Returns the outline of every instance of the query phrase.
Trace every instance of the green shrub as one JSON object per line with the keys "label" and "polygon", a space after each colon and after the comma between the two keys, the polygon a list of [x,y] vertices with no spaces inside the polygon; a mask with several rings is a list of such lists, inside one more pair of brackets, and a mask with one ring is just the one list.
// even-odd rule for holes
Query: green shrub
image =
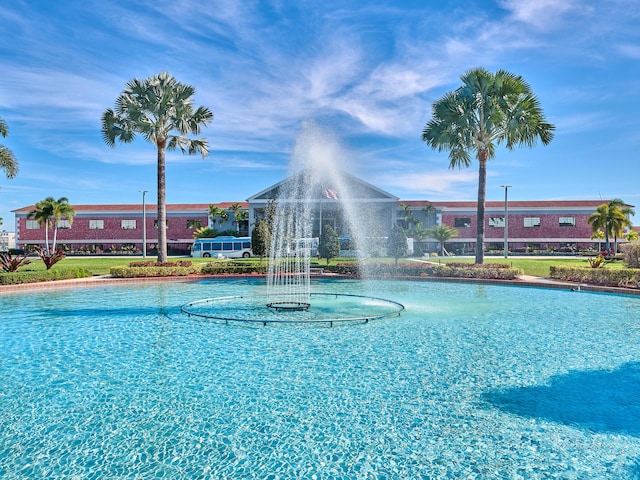
{"label": "green shrub", "polygon": [[620,247],[621,251],[622,249],[624,265],[628,268],[640,268],[640,242],[634,242],[622,245]]}
{"label": "green shrub", "polygon": [[[421,276],[463,278],[492,279],[512,280],[522,274],[522,269],[510,268],[502,264],[496,264],[476,265],[467,263],[453,264],[413,263],[402,263],[398,265],[384,263],[367,265],[366,272],[374,276]],[[340,274],[351,275],[358,277],[362,275],[361,267],[357,264],[341,264],[325,267],[325,270]]]}
{"label": "green shrub", "polygon": [[6,285],[19,284],[78,278],[85,278],[91,276],[91,274],[86,268],[57,268],[52,270],[40,271],[29,271],[8,273],[0,274],[0,285]]}
{"label": "green shrub", "polygon": [[157,266],[129,267],[119,266],[110,268],[110,275],[117,278],[157,277],[176,276],[187,276],[195,272],[191,267],[175,266]]}
{"label": "green shrub", "polygon": [[129,266],[132,267],[177,267],[175,266],[184,267],[192,267],[192,262],[188,260],[171,261],[163,262],[159,262],[152,260],[148,260],[146,261],[136,261],[130,262]]}
{"label": "green shrub", "polygon": [[614,287],[636,287],[640,286],[640,269],[636,268],[620,269],[614,269],[598,268],[557,266],[550,266],[550,276],[555,279],[572,282]]}
{"label": "green shrub", "polygon": [[252,273],[265,274],[267,270],[267,265],[263,264],[247,263],[243,264],[231,262],[210,262],[201,266],[200,273],[208,275],[233,274],[247,274]]}

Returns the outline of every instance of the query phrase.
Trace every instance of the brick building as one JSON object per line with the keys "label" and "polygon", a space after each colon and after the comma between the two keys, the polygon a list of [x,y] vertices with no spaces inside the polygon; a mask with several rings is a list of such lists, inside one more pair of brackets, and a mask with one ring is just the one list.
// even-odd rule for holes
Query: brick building
{"label": "brick building", "polygon": [[[341,188],[351,193],[351,200],[357,215],[368,221],[375,237],[384,238],[396,222],[408,227],[421,224],[426,228],[441,224],[455,228],[460,235],[447,243],[447,250],[459,254],[471,254],[475,252],[476,232],[476,201],[429,202],[425,200],[402,200],[347,173],[341,180]],[[599,241],[591,239],[592,230],[586,219],[606,200],[515,201],[508,201],[508,244],[510,253],[570,253],[587,250],[598,251]],[[67,253],[118,253],[140,252],[142,248],[143,228],[142,204],[123,205],[73,205],[77,215],[71,225],[65,218],[58,224],[58,242]],[[291,177],[249,198],[246,202],[223,202],[214,205],[227,213],[228,218],[208,218],[210,204],[167,204],[167,229],[168,249],[173,254],[187,254],[193,241],[194,231],[201,226],[209,226],[221,231],[239,231],[245,235],[250,234],[255,222],[264,215],[264,209],[271,198],[279,198],[279,190]],[[505,232],[505,201],[487,201],[485,215],[485,252],[489,254],[503,252]],[[348,225],[340,211],[338,198],[328,199],[319,192],[313,206],[313,235],[317,236],[321,220],[323,224],[330,223],[340,236],[349,236]],[[15,210],[16,248],[44,244],[44,227],[26,218],[33,205]],[[156,205],[146,205],[146,227],[147,251],[152,254],[157,241],[156,218],[157,214]],[[238,203],[248,218],[237,225],[231,211],[231,205]],[[436,245],[433,240],[423,239],[422,250],[436,250]],[[286,199],[294,203],[299,199]]]}
{"label": "brick building", "polygon": [[[142,239],[145,232],[148,252],[153,252],[157,242],[157,206],[153,204],[145,204],[146,232],[143,226],[143,209],[141,204],[127,204],[123,205],[73,205],[76,215],[71,223],[65,218],[58,223],[57,243],[69,253],[117,253],[138,252],[142,251]],[[187,254],[193,241],[194,231],[203,226],[212,226],[219,230],[230,230],[238,228],[230,211],[232,202],[224,202],[215,205],[221,209],[229,212],[229,218],[220,223],[218,218],[214,226],[208,215],[210,204],[167,204],[167,241],[169,250],[175,254]],[[35,220],[27,219],[28,213],[34,209],[33,205],[15,210],[16,248],[24,248],[28,246],[44,245],[44,225],[40,226]],[[245,211],[249,205],[245,202],[238,202]],[[246,230],[247,225],[240,225]]]}

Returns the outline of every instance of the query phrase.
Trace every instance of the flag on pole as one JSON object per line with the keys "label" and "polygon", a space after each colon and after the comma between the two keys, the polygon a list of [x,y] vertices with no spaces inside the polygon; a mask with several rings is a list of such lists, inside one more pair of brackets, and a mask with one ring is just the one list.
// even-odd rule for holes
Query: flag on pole
{"label": "flag on pole", "polygon": [[324,187],[323,190],[323,196],[328,199],[337,200],[337,193],[335,190],[328,188]]}

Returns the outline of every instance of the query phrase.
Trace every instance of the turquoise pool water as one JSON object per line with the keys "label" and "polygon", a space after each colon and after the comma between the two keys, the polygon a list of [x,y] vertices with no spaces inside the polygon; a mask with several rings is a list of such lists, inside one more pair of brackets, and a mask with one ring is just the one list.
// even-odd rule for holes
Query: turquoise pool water
{"label": "turquoise pool water", "polygon": [[407,308],[399,318],[339,327],[263,327],[227,326],[181,315],[183,303],[213,296],[263,291],[259,279],[96,287],[1,295],[0,302],[0,475],[2,479],[61,478],[84,479],[120,478],[309,479],[557,478],[640,479],[640,298],[529,288],[404,281],[363,283],[344,280],[315,282],[313,290],[375,295],[401,302]]}

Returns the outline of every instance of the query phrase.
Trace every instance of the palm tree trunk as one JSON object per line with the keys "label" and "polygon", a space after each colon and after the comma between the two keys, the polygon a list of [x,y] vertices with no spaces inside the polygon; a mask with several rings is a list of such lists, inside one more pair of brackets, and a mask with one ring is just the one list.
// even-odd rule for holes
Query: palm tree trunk
{"label": "palm tree trunk", "polygon": [[49,227],[49,219],[46,219],[45,222],[45,251],[48,256],[50,254],[49,243],[49,237],[48,233]]}
{"label": "palm tree trunk", "polygon": [[167,260],[166,222],[166,193],[165,170],[165,142],[159,142],[158,147],[157,162],[158,160],[157,175],[158,198],[157,205],[158,239],[158,262],[166,262]]}
{"label": "palm tree trunk", "polygon": [[488,152],[485,150],[478,151],[479,169],[478,191],[477,212],[477,224],[476,247],[475,264],[482,264],[484,260],[484,223],[485,211],[486,189],[486,165],[488,156]]}

